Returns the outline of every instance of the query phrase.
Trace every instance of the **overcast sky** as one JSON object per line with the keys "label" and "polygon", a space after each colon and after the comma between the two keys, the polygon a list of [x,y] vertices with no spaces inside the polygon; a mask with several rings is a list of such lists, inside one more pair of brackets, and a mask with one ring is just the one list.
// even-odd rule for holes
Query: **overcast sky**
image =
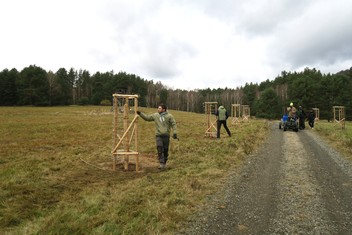
{"label": "overcast sky", "polygon": [[92,76],[95,72],[122,71],[137,75],[147,80],[159,81],[172,89],[235,88],[248,82],[259,83],[267,79],[272,80],[283,71],[301,71],[306,67],[319,69],[322,73],[334,73],[352,67],[352,0],[155,0],[0,0],[0,70],[15,68],[19,70],[34,64],[46,70],[55,72],[60,68],[88,69]]}

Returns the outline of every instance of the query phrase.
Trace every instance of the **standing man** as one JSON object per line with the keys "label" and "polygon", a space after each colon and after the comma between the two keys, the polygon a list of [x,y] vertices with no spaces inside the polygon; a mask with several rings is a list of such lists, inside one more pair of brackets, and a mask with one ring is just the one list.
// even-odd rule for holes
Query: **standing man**
{"label": "standing man", "polygon": [[173,138],[177,140],[177,127],[176,122],[173,116],[167,112],[167,108],[165,104],[160,104],[157,109],[157,113],[152,114],[148,115],[141,112],[137,110],[137,114],[145,120],[148,121],[154,121],[156,129],[155,133],[156,135],[156,145],[160,164],[159,169],[166,169],[166,163],[168,159],[168,154],[170,139],[170,135],[171,127],[173,130]]}
{"label": "standing man", "polygon": [[312,130],[313,128],[314,130],[315,113],[313,109],[312,109],[311,109],[308,115],[308,123]]}
{"label": "standing man", "polygon": [[305,124],[306,116],[305,111],[304,111],[302,106],[299,106],[298,110],[297,114],[298,112],[299,122],[299,129],[304,130],[305,128]]}
{"label": "standing man", "polygon": [[219,106],[219,107],[215,115],[217,116],[217,138],[220,138],[220,131],[221,125],[223,125],[229,136],[230,137],[231,137],[231,133],[228,127],[227,126],[227,120],[229,116],[226,110],[223,106]]}

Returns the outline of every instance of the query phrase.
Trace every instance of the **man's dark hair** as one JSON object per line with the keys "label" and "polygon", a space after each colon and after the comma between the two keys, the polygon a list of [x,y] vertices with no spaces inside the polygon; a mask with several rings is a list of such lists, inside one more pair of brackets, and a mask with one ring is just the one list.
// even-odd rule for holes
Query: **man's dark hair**
{"label": "man's dark hair", "polygon": [[164,104],[159,104],[159,106],[161,106],[163,110],[164,108],[165,112],[167,110],[167,106]]}

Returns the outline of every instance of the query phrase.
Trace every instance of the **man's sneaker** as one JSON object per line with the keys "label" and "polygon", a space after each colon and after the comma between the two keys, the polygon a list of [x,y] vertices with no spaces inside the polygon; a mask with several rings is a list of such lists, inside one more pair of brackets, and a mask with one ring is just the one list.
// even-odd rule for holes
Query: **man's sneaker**
{"label": "man's sneaker", "polygon": [[166,164],[164,163],[160,163],[160,167],[159,165],[158,169],[165,169],[166,168]]}

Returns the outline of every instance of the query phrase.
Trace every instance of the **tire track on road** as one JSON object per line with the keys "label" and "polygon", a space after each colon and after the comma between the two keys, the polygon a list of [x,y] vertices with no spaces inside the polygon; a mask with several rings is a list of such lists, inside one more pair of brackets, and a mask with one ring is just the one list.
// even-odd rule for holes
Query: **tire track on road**
{"label": "tire track on road", "polygon": [[350,234],[352,229],[352,178],[350,172],[352,172],[351,162],[345,160],[327,144],[323,141],[313,132],[309,130],[294,132],[289,131],[283,132],[272,124],[272,130],[263,146],[247,158],[246,162],[240,170],[231,174],[224,186],[210,201],[207,209],[197,214],[191,221],[191,226],[180,234],[194,235],[199,234],[229,235],[238,234]]}
{"label": "tire track on road", "polygon": [[334,225],[330,223],[325,207],[322,200],[321,190],[318,183],[310,171],[309,162],[309,155],[302,143],[298,134],[294,132],[286,132],[284,136],[283,155],[282,163],[281,165],[282,177],[278,183],[278,187],[279,195],[277,207],[278,212],[272,222],[272,233],[283,234],[334,234]]}

